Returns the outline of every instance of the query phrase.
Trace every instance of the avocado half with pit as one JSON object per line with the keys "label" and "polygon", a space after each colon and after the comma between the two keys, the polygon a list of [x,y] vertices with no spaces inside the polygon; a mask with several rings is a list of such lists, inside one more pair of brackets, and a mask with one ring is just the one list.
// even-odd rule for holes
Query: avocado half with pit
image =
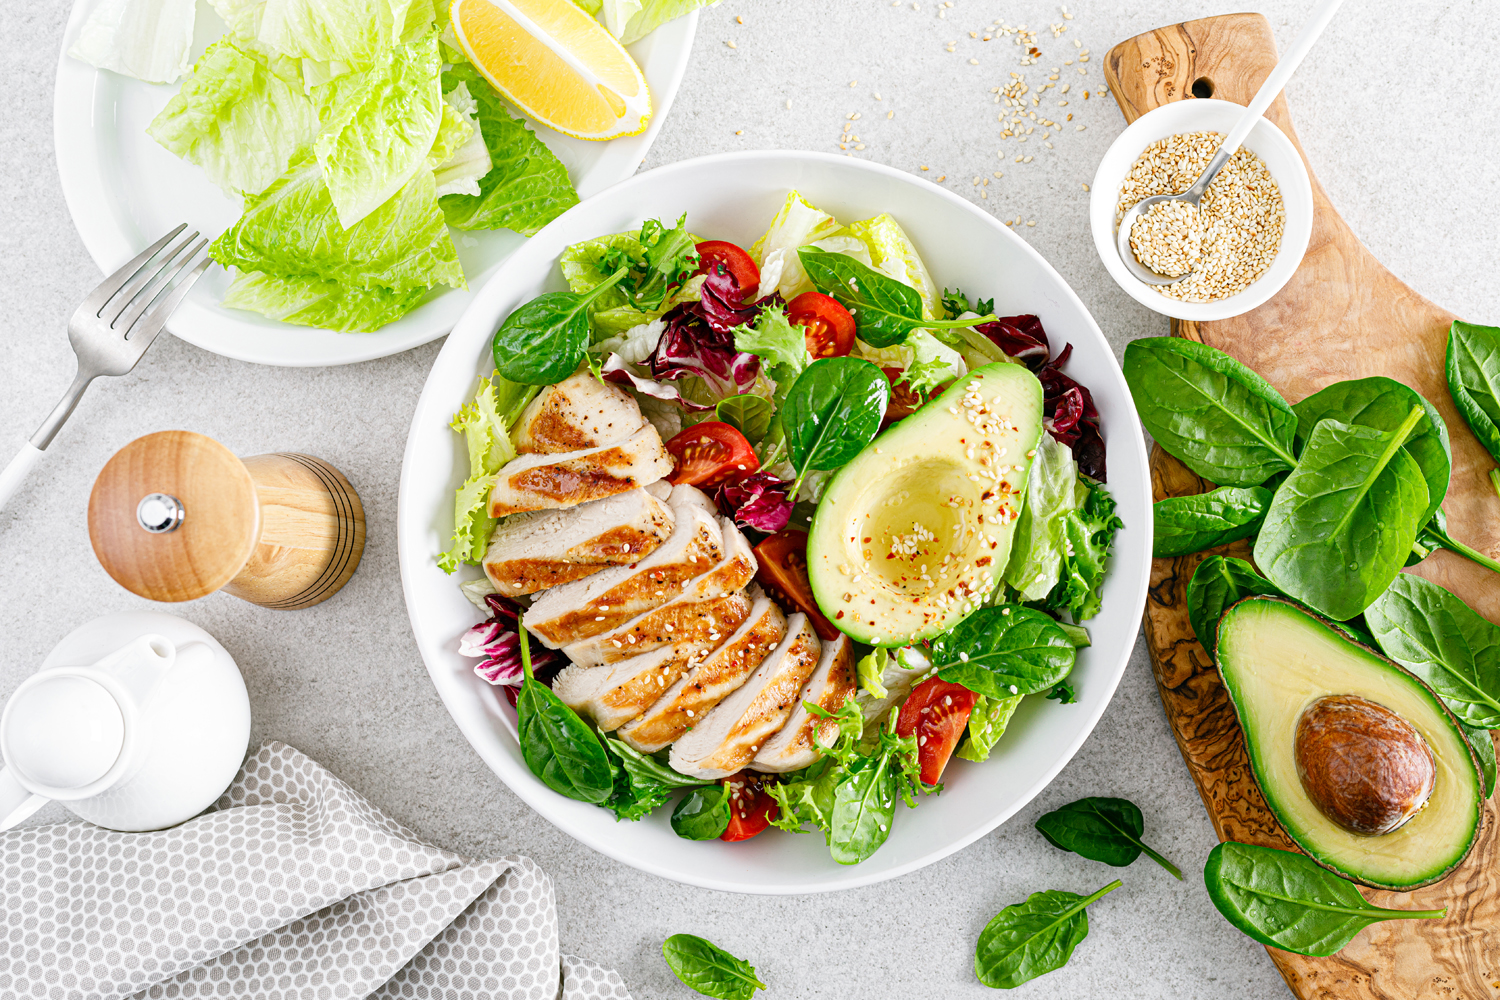
{"label": "avocado half with pit", "polygon": [[834,476],[817,507],[808,542],[808,574],[815,598],[827,618],[857,641],[879,646],[903,646],[946,631],[990,597],[1005,567],[1042,425],[1043,390],[1037,378],[1023,365],[1000,363],[978,367],[918,410],[883,433]]}
{"label": "avocado half with pit", "polygon": [[1407,891],[1442,879],[1467,857],[1480,831],[1484,802],[1481,768],[1456,719],[1423,681],[1308,609],[1279,597],[1257,596],[1236,603],[1220,619],[1216,652],[1220,674],[1240,721],[1254,775],[1268,805],[1292,840],[1320,865],[1356,882],[1379,888]]}

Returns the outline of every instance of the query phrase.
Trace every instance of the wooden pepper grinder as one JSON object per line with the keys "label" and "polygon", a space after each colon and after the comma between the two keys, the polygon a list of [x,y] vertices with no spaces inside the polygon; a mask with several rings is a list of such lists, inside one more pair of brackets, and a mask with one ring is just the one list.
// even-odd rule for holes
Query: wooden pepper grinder
{"label": "wooden pepper grinder", "polygon": [[97,477],[90,498],[88,520],[92,547],[105,570],[126,589],[154,601],[189,601],[219,590],[270,609],[295,610],[318,604],[335,594],[353,574],[364,550],[365,526],[360,497],[338,470],[314,457],[292,453],[274,453],[240,459],[211,437],[185,431],[163,431],[139,438],[115,454]]}

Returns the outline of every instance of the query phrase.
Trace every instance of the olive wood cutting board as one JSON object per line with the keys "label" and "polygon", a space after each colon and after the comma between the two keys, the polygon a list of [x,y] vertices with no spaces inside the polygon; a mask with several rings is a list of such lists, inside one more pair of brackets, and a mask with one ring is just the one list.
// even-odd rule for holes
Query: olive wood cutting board
{"label": "olive wood cutting board", "polygon": [[[1405,382],[1437,406],[1448,426],[1453,449],[1453,476],[1444,505],[1452,537],[1491,555],[1500,555],[1500,500],[1490,489],[1486,473],[1495,465],[1457,413],[1445,384],[1444,357],[1452,315],[1414,292],[1381,265],[1343,222],[1313,174],[1314,225],[1306,256],[1287,286],[1260,308],[1231,320],[1203,323],[1172,320],[1172,334],[1221,348],[1261,373],[1293,403],[1336,381],[1379,374]],[[1500,844],[1497,840],[1497,806],[1491,800],[1475,850],[1454,874],[1437,884],[1408,893],[1362,890],[1376,906],[1449,909],[1443,920],[1394,921],[1373,925],[1333,957],[1318,959],[1267,949],[1296,997],[1348,1000],[1493,1000],[1500,995]],[[1155,678],[1174,735],[1220,839],[1295,850],[1266,806],[1251,773],[1241,731],[1213,663],[1193,635],[1186,609],[1186,587],[1199,561],[1212,553],[1250,558],[1248,542],[1241,542],[1192,556],[1154,560],[1144,626]],[[1270,24],[1258,14],[1231,14],[1171,25],[1122,42],[1108,53],[1106,80],[1127,121],[1170,101],[1209,96],[1247,105],[1278,60]],[[1500,578],[1443,550],[1413,570],[1456,593],[1492,621],[1500,622]],[[1214,488],[1157,448],[1150,459],[1156,498],[1204,492]],[[1283,96],[1265,113],[1300,150]]]}

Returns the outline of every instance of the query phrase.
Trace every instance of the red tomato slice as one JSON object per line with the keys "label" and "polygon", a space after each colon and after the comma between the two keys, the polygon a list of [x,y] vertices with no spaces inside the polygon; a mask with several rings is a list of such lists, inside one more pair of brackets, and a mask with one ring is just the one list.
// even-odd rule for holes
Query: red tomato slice
{"label": "red tomato slice", "polygon": [[756,772],[743,770],[723,780],[731,797],[730,804],[730,819],[727,827],[720,839],[727,842],[743,841],[756,835],[769,827],[771,820],[779,816],[779,808],[772,796],[765,790],[766,777]]}
{"label": "red tomato slice", "polygon": [[856,324],[851,314],[835,298],[816,292],[806,292],[794,298],[787,306],[787,318],[791,324],[804,326],[807,349],[814,359],[847,356],[854,347]]}
{"label": "red tomato slice", "polygon": [[712,267],[721,266],[723,270],[733,276],[745,301],[753,300],[760,284],[759,270],[753,259],[737,245],[724,241],[705,241],[695,245],[700,257],[699,273],[709,273]]}
{"label": "red tomato slice", "polygon": [[808,577],[806,556],[808,532],[798,529],[786,529],[765,539],[753,549],[758,562],[756,579],[772,598],[795,607],[807,616],[821,640],[834,641],[840,634],[837,628],[821,613],[812,594]]}
{"label": "red tomato slice", "polygon": [[758,471],[759,461],[747,439],[731,425],[716,421],[707,421],[688,427],[665,444],[675,461],[674,471],[666,478],[675,485],[685,484],[707,489]]}
{"label": "red tomato slice", "polygon": [[977,697],[975,693],[960,685],[933,677],[914,687],[901,709],[897,720],[896,733],[903,737],[916,735],[918,743],[918,758],[923,782],[930,785],[937,784],[948,761],[964,732]]}

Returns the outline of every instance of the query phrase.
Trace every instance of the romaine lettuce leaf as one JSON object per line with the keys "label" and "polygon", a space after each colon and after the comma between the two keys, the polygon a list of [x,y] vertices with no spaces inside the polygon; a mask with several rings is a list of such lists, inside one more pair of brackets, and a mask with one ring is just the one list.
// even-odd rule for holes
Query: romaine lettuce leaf
{"label": "romaine lettuce leaf", "polygon": [[430,33],[418,41],[389,49],[363,77],[357,93],[340,102],[314,143],[314,151],[343,228],[350,229],[401,189],[417,171],[428,169],[427,158],[439,133],[444,105],[439,80],[440,62],[436,33]]}
{"label": "romaine lettuce leaf", "polygon": [[456,65],[442,75],[442,87],[447,92],[463,82],[477,105],[476,118],[493,167],[480,181],[478,196],[451,194],[442,198],[442,209],[450,225],[465,230],[506,228],[529,237],[579,201],[564,165],[521,120],[512,116],[488,82],[471,65]]}
{"label": "romaine lettuce leaf", "polygon": [[441,283],[460,288],[464,284],[462,269],[437,202],[433,173],[420,169],[399,192],[349,230],[340,225],[316,160],[306,155],[260,195],[247,200],[246,212],[211,247],[211,256],[222,265],[284,277],[311,275],[365,290],[379,286],[401,292]]}
{"label": "romaine lettuce leaf", "polygon": [[943,316],[940,292],[910,239],[890,215],[884,214],[866,220],[850,224],[847,233],[861,241],[868,247],[873,268],[917,290],[922,299],[924,316],[934,319]]}
{"label": "romaine lettuce leaf", "polygon": [[202,168],[208,176],[232,197],[258,194],[285,172],[292,159],[311,145],[318,127],[316,111],[299,84],[282,79],[273,72],[264,54],[242,49],[226,38],[208,47],[191,74],[146,131],[165,148]]}
{"label": "romaine lettuce leaf", "polygon": [[1067,543],[1066,515],[1082,506],[1087,491],[1079,481],[1078,470],[1069,447],[1059,443],[1049,434],[1042,433],[1030,470],[1023,508],[1016,525],[1011,556],[1005,572],[1005,583],[1018,592],[1021,601],[1037,601],[1046,597],[1061,578]]}
{"label": "romaine lettuce leaf", "polygon": [[452,573],[463,563],[480,564],[497,520],[488,514],[488,494],[498,470],[516,456],[508,431],[540,388],[518,384],[495,374],[479,381],[474,401],[461,408],[450,424],[453,430],[464,435],[469,459],[470,476],[456,493],[453,548],[437,557],[438,564],[445,572]]}
{"label": "romaine lettuce leaf", "polygon": [[287,57],[344,62],[356,69],[367,69],[377,63],[388,49],[398,44],[406,27],[411,0],[263,0],[259,13],[237,12],[233,23],[238,33],[241,24],[257,22],[255,38]]}
{"label": "romaine lettuce leaf", "polygon": [[418,288],[398,293],[385,288],[360,289],[308,276],[277,277],[260,272],[240,273],[230,286],[223,301],[225,306],[257,312],[279,321],[349,333],[370,332],[398,319],[416,306],[426,293],[426,289]]}
{"label": "romaine lettuce leaf", "polygon": [[[434,169],[438,195],[463,194],[478,196],[480,192],[479,181],[490,170],[492,165],[475,114],[477,103],[470,94],[466,84],[461,84],[444,95],[444,120],[430,160],[435,160]],[[463,129],[461,143],[450,149],[449,131],[455,119]],[[438,160],[439,153],[444,151],[446,155]]]}
{"label": "romaine lettuce leaf", "polygon": [[803,199],[797,191],[789,191],[785,202],[773,220],[767,232],[751,246],[749,253],[761,270],[761,282],[756,298],[762,298],[778,290],[788,302],[800,292],[814,290],[795,251],[799,247],[831,236],[840,229],[837,221],[830,215],[819,210]]}
{"label": "romaine lettuce leaf", "polygon": [[592,0],[588,3],[575,1],[592,15],[602,13],[605,26],[622,44],[632,44],[661,25],[717,0],[601,0]]}
{"label": "romaine lettuce leaf", "polygon": [[267,0],[210,0],[211,5],[236,37],[243,42],[253,42],[257,41]]}
{"label": "romaine lettuce leaf", "polygon": [[1012,715],[1022,699],[1020,695],[1001,699],[990,699],[983,695],[977,695],[968,723],[968,738],[955,754],[960,758],[976,762],[986,762],[991,750],[1005,730]]}
{"label": "romaine lettuce leaf", "polygon": [[171,83],[189,71],[195,16],[195,0],[103,0],[89,15],[68,55],[94,66],[152,83]]}

